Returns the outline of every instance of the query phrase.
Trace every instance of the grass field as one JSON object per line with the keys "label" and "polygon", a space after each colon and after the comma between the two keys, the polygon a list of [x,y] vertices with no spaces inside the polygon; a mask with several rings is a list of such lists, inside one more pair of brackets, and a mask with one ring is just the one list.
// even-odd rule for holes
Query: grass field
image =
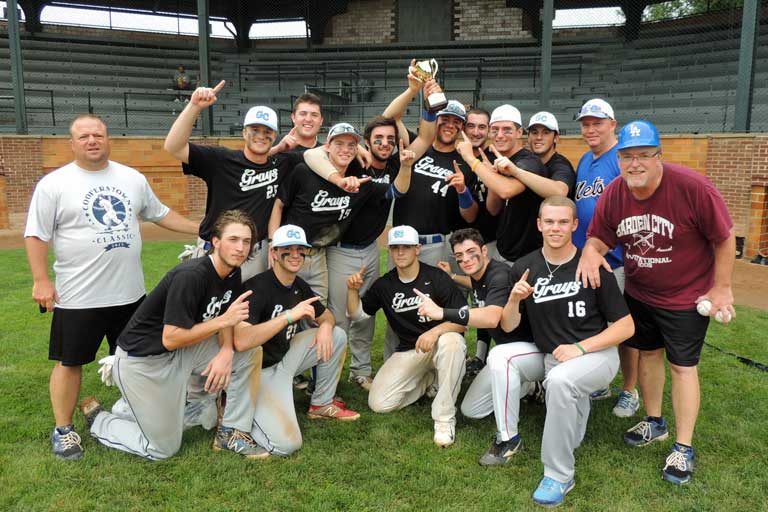
{"label": "grass field", "polygon": [[[48,395],[48,379],[52,363],[46,359],[50,316],[39,314],[30,297],[31,281],[23,250],[0,250],[0,469],[0,510],[310,510],[534,510],[530,496],[542,473],[539,457],[544,408],[523,403],[520,428],[525,449],[505,468],[481,468],[476,461],[488,447],[495,428],[491,417],[477,422],[458,417],[456,445],[442,450],[433,445],[429,402],[423,400],[405,410],[382,416],[369,411],[364,393],[343,379],[338,391],[363,417],[350,425],[309,421],[304,416],[309,398],[298,393],[295,400],[306,445],[293,457],[252,463],[232,454],[211,451],[212,433],[197,428],[186,432],[180,453],[168,461],[153,463],[100,446],[87,435],[82,416],[76,414],[75,423],[84,440],[85,456],[80,462],[62,462],[51,456],[49,437],[53,422]],[[695,441],[698,456],[695,480],[683,489],[661,481],[660,466],[672,440],[644,448],[624,447],[620,434],[636,422],[611,415],[612,401],[599,402],[594,407],[585,442],[577,452],[576,484],[562,510],[695,510],[746,511],[768,510],[764,493],[768,479],[768,428],[768,375],[739,363],[736,359],[705,346],[700,367],[703,397]],[[727,328],[713,323],[707,340],[713,344],[764,363],[768,362],[768,313],[738,307],[738,320]],[[146,243],[144,253],[145,277],[150,289],[175,262],[179,243]],[[115,387],[105,388],[98,379],[96,364],[84,368],[83,395],[95,394],[109,407],[119,394]],[[383,329],[377,329],[373,364],[380,367]],[[667,394],[665,411],[674,426]]]}

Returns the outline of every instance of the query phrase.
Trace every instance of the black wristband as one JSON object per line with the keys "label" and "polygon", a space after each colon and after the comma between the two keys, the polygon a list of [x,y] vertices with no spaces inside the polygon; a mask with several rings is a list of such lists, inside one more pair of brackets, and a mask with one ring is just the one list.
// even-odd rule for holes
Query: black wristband
{"label": "black wristband", "polygon": [[469,306],[464,306],[458,309],[444,308],[443,313],[443,320],[446,321],[458,324],[463,326],[467,326],[469,322]]}

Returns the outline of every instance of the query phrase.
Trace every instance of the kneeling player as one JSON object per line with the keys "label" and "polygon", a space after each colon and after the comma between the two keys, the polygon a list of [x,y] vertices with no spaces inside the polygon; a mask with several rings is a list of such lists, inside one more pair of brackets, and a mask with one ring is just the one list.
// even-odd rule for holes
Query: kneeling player
{"label": "kneeling player", "polygon": [[251,381],[252,373],[261,366],[258,351],[233,354],[233,327],[247,317],[249,292],[238,296],[241,278],[239,267],[250,253],[254,230],[253,221],[240,210],[224,211],[214,224],[212,237],[213,251],[209,256],[182,263],[168,273],[141,304],[118,339],[112,376],[128,406],[122,413],[106,412],[93,397],[83,400],[80,407],[94,437],[106,446],[155,460],[170,458],[180,448],[183,430],[187,385],[191,375],[207,375],[206,391],[214,393],[227,387],[227,406],[213,448],[230,450],[250,458],[259,458],[268,455],[256,445],[248,434],[254,411]]}
{"label": "kneeling player", "polygon": [[421,315],[417,311],[424,297],[429,297],[438,305],[457,311],[467,304],[459,290],[441,269],[419,262],[419,235],[411,226],[399,226],[391,229],[388,235],[390,257],[396,267],[374,282],[360,301],[359,291],[364,281],[362,270],[348,279],[347,311],[354,322],[373,315],[382,308],[389,324],[399,341],[396,351],[383,365],[373,380],[369,394],[369,406],[373,411],[383,413],[402,408],[418,400],[437,379],[437,392],[432,405],[432,415],[434,422],[434,443],[443,447],[453,444],[455,435],[455,406],[465,369],[466,344],[462,334],[465,330],[464,326],[448,321],[440,321]]}
{"label": "kneeling player", "polygon": [[[263,367],[251,433],[256,442],[271,454],[286,456],[298,450],[303,444],[293,401],[293,378],[316,365],[316,382],[308,413],[309,419],[333,419],[348,421],[359,419],[359,414],[346,408],[344,402],[334,397],[346,354],[346,333],[335,325],[334,317],[306,282],[297,276],[305,260],[305,252],[309,247],[304,230],[297,226],[288,224],[277,229],[273,234],[271,256],[274,262],[273,268],[255,276],[244,283],[245,289],[253,291],[248,319],[236,327],[235,344],[239,351],[262,345],[264,354]],[[303,329],[309,323],[317,324],[317,328]]]}
{"label": "kneeling player", "polygon": [[519,389],[521,382],[544,379],[547,412],[543,434],[541,456],[544,467],[544,476],[533,495],[534,502],[544,506],[558,506],[574,485],[574,451],[583,439],[589,414],[591,392],[607,387],[617,373],[619,362],[616,346],[634,333],[634,324],[615,280],[611,274],[601,268],[602,286],[596,289],[584,288],[575,277],[580,252],[570,238],[577,225],[575,204],[568,198],[550,197],[541,203],[537,225],[543,236],[543,247],[519,259],[513,268],[513,277],[517,280],[504,308],[501,326],[507,332],[518,326],[522,304],[530,323],[534,341],[541,353],[521,357],[510,353],[515,344],[494,347],[489,356],[492,379],[494,407],[498,429],[508,439],[518,439]]}

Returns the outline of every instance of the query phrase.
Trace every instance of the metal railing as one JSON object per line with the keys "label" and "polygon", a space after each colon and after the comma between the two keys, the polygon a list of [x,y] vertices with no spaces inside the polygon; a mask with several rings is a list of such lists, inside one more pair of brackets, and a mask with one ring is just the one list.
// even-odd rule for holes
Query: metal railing
{"label": "metal railing", "polygon": [[[25,107],[28,113],[41,112],[50,112],[52,126],[56,126],[56,114],[54,104],[54,91],[52,90],[25,88]],[[0,112],[7,113],[14,113],[14,102],[13,89],[7,88],[0,88]],[[39,105],[40,101],[46,102],[45,106]]]}

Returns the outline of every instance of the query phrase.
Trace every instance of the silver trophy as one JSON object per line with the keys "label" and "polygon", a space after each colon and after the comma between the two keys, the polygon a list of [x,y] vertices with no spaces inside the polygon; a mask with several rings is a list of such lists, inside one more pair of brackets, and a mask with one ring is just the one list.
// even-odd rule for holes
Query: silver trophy
{"label": "silver trophy", "polygon": [[[438,62],[434,59],[429,59],[416,62],[413,68],[412,74],[423,83],[430,79],[435,78],[438,71]],[[425,105],[430,112],[435,112],[444,108],[447,104],[447,99],[443,92],[437,92],[439,93],[434,93],[425,98]]]}

